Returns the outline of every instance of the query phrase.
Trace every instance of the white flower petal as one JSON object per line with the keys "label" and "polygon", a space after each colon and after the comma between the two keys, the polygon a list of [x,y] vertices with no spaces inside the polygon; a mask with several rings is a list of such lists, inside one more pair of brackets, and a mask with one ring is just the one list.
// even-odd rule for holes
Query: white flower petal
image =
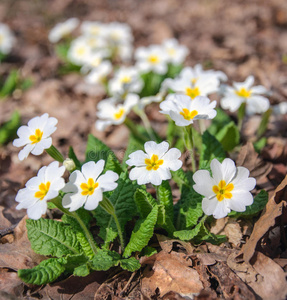
{"label": "white flower petal", "polygon": [[193,187],[196,192],[208,198],[214,197],[215,195],[212,189],[215,184],[216,186],[215,180],[211,177],[209,172],[206,170],[199,170],[194,173],[193,178],[195,184]]}
{"label": "white flower petal", "polygon": [[43,200],[42,201],[38,201],[32,206],[27,209],[27,214],[30,219],[32,219],[36,220],[40,219],[42,215],[46,213],[47,209],[47,202]]}
{"label": "white flower petal", "polygon": [[105,162],[104,160],[100,160],[96,163],[92,161],[91,161],[84,164],[81,169],[82,173],[86,179],[87,180],[90,178],[96,180],[102,172],[104,168]]}
{"label": "white flower petal", "polygon": [[111,191],[115,189],[118,185],[115,181],[117,181],[119,178],[118,174],[112,171],[107,171],[105,174],[100,176],[97,181],[99,183],[99,187],[105,192],[106,191]]}
{"label": "white flower petal", "polygon": [[99,188],[97,188],[92,195],[88,196],[85,204],[84,207],[87,210],[94,210],[98,205],[101,200],[102,202],[103,196],[103,194],[101,189]]}

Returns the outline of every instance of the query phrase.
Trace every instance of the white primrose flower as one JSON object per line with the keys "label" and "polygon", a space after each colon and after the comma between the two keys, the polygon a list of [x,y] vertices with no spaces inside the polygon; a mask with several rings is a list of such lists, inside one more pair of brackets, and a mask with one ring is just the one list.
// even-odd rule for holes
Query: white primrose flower
{"label": "white primrose flower", "polygon": [[117,98],[109,98],[101,101],[98,105],[98,110],[97,115],[100,120],[97,120],[95,125],[96,129],[100,131],[104,131],[107,127],[113,124],[116,125],[122,124],[125,121],[126,117],[133,107],[137,104],[139,100],[139,96],[136,94],[128,94],[125,99],[124,103],[122,104],[117,103]]}
{"label": "white primrose flower", "polygon": [[106,25],[106,30],[105,34],[108,41],[113,44],[131,44],[133,41],[133,37],[132,33],[131,28],[128,24],[116,22],[113,22]]}
{"label": "white primrose flower", "polygon": [[164,74],[166,73],[168,68],[167,67],[168,58],[167,53],[166,53],[162,51],[162,47],[158,45],[151,45],[151,46],[144,48],[146,47],[140,47],[136,49],[135,53],[135,57],[137,61],[136,66],[139,70],[139,71],[143,73],[147,73],[151,71],[158,74]]}
{"label": "white primrose flower", "polygon": [[40,218],[46,212],[47,208],[47,201],[52,199],[58,196],[60,190],[65,187],[65,182],[62,177],[65,171],[65,167],[63,166],[59,167],[59,162],[55,161],[48,165],[41,168],[38,172],[37,176],[30,179],[26,184],[24,189],[19,190],[16,196],[15,200],[20,203],[15,208],[19,210],[24,208],[27,209],[27,213],[29,218],[36,220]]}
{"label": "white primrose flower", "polygon": [[278,104],[273,106],[273,114],[278,115],[282,115],[287,114],[287,102],[282,102]]}
{"label": "white primrose flower", "polygon": [[85,78],[86,83],[91,84],[101,84],[105,81],[107,77],[112,71],[112,65],[110,61],[106,60],[104,61],[102,61],[98,66],[98,67],[92,69],[88,75]]}
{"label": "white primrose flower", "polygon": [[221,100],[221,106],[225,109],[229,109],[232,113],[239,109],[240,105],[246,101],[246,111],[247,115],[252,115],[258,113],[263,113],[268,110],[270,105],[269,100],[260,94],[266,94],[267,92],[266,88],[261,85],[256,86],[252,86],[254,82],[254,76],[248,76],[245,81],[241,83],[235,82],[232,87],[227,86],[225,91],[224,96]]}
{"label": "white primrose flower", "polygon": [[216,101],[210,102],[209,98],[201,96],[197,96],[194,100],[191,101],[190,97],[180,94],[170,94],[164,101],[160,103],[161,113],[166,114],[170,116],[173,121],[174,119],[176,126],[187,126],[193,123],[194,120],[201,119],[213,119],[217,113],[215,109],[214,109],[216,105]]}
{"label": "white primrose flower", "polygon": [[185,72],[184,72],[178,77],[174,79],[170,79],[167,83],[172,90],[178,93],[183,93],[193,99],[198,96],[207,96],[218,91],[219,89],[220,82],[217,76],[211,75],[202,75],[198,77],[194,78],[192,75],[187,73],[191,73],[191,68],[189,69],[185,68]]}
{"label": "white primrose flower", "polygon": [[81,171],[77,170],[72,173],[69,178],[69,181],[62,190],[67,193],[63,198],[62,204],[64,208],[69,208],[70,211],[74,211],[78,209],[83,206],[87,210],[93,210],[97,207],[99,203],[103,198],[103,192],[110,191],[114,190],[118,184],[114,181],[117,181],[119,177],[118,174],[112,171],[107,171],[105,174],[101,175],[104,168],[105,162],[104,160],[100,160],[96,163],[92,161],[86,163],[82,165]]}
{"label": "white primrose flower", "polygon": [[112,95],[122,95],[128,93],[139,93],[142,89],[144,84],[141,78],[137,69],[133,67],[120,67],[116,72],[114,76],[109,82],[109,90]]}
{"label": "white primrose flower", "polygon": [[0,23],[0,52],[4,54],[8,54],[12,51],[11,50],[15,43],[15,38],[12,32],[8,26],[6,24]]}
{"label": "white primrose flower", "polygon": [[68,58],[73,64],[82,66],[86,61],[86,57],[90,55],[92,50],[91,51],[91,47],[87,44],[86,39],[85,37],[81,36],[76,39],[72,41],[70,48],[69,48],[67,56]]}
{"label": "white primrose flower", "polygon": [[43,153],[44,150],[50,148],[52,144],[52,139],[50,136],[58,128],[55,126],[58,122],[57,118],[52,117],[48,117],[50,116],[46,113],[41,116],[38,116],[30,120],[27,125],[22,126],[18,129],[17,134],[19,138],[18,138],[13,141],[13,146],[20,147],[24,146],[24,148],[19,152],[18,156],[21,161],[26,158],[27,158],[30,152],[35,155],[39,155]]}
{"label": "white primrose flower", "polygon": [[79,22],[80,21],[76,18],[69,18],[69,19],[61,23],[56,24],[56,25],[49,33],[48,37],[49,41],[53,43],[57,43],[59,41],[64,37],[68,35],[78,26]]}
{"label": "white primrose flower", "polygon": [[107,27],[107,25],[100,22],[92,21],[83,21],[81,25],[81,32],[85,35],[97,37],[102,37],[106,35]]}
{"label": "white primrose flower", "polygon": [[100,66],[100,65],[106,57],[106,52],[102,50],[97,51],[89,52],[83,61],[83,67],[81,68],[81,72],[84,73],[84,74],[93,69],[95,69]]}
{"label": "white primrose flower", "polygon": [[172,39],[168,39],[163,41],[162,46],[164,50],[167,54],[168,60],[168,62],[173,64],[176,65],[182,64],[186,58],[189,53],[189,51],[187,47],[179,44],[177,39],[173,38]]}
{"label": "white primrose flower", "polygon": [[165,141],[158,144],[153,141],[149,141],[144,144],[145,153],[141,150],[136,151],[130,154],[129,159],[125,162],[130,166],[136,166],[130,171],[129,178],[132,180],[137,180],[138,185],[150,183],[154,185],[160,185],[162,182],[162,180],[167,180],[171,178],[170,170],[175,171],[181,168],[183,162],[179,160],[181,153],[179,149],[173,148],[168,150],[169,144]]}
{"label": "white primrose flower", "polygon": [[121,60],[125,63],[127,63],[131,61],[133,56],[133,45],[131,44],[120,44],[118,45],[117,46],[116,53],[120,60]]}
{"label": "white primrose flower", "polygon": [[232,210],[239,212],[245,211],[246,207],[253,203],[253,198],[250,192],[256,185],[256,180],[249,176],[249,170],[243,167],[236,167],[234,162],[230,159],[226,157],[221,164],[217,159],[212,159],[210,167],[211,167],[212,177],[210,175],[209,171],[205,170],[199,170],[194,173],[193,178],[195,184],[193,187],[196,192],[204,196],[202,203],[202,209],[206,215],[212,215],[217,219],[225,217]]}

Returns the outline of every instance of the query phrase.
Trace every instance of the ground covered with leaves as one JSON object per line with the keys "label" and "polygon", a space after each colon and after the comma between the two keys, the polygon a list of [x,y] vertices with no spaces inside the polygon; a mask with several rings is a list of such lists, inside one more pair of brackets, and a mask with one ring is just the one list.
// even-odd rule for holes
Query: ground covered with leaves
{"label": "ground covered with leaves", "polygon": [[[37,1],[5,0],[0,2],[0,21],[8,24],[15,34],[17,42],[9,58],[0,65],[1,85],[13,69],[17,77],[17,86],[0,101],[0,124],[2,129],[8,121],[18,122],[17,110],[21,119],[21,124],[25,124],[34,116],[48,113],[59,120],[58,130],[53,134],[53,142],[64,154],[72,144],[80,160],[84,160],[87,137],[90,132],[106,143],[116,154],[119,160],[123,159],[129,136],[128,130],[122,125],[100,132],[95,129],[96,104],[105,97],[103,89],[87,86],[80,74],[60,72],[63,66],[47,37],[50,29],[58,22],[70,17],[103,22],[119,21],[129,24],[133,31],[135,47],[161,43],[164,39],[174,37],[191,50],[185,65],[190,67],[200,62],[204,67],[223,71],[228,77],[230,85],[233,81],[243,81],[248,75],[254,75],[256,82],[271,91],[269,99],[272,106],[287,101],[287,5],[285,0],[255,1],[187,1],[166,0],[80,1]],[[42,256],[34,253],[27,238],[25,210],[16,210],[15,195],[41,166],[51,163],[51,158],[45,154],[40,157],[30,156],[23,162],[18,161],[18,150],[11,143],[14,132],[10,132],[10,138],[0,136],[0,194],[0,299],[193,299],[274,299],[285,299],[287,294],[286,272],[287,264],[286,162],[287,158],[287,114],[271,115],[265,136],[266,146],[257,153],[253,146],[261,116],[257,115],[246,118],[243,124],[241,145],[233,157],[237,165],[246,167],[257,182],[255,196],[263,189],[268,192],[269,200],[263,211],[248,219],[234,219],[227,217],[216,221],[212,228],[213,233],[227,235],[228,241],[217,246],[206,242],[196,246],[184,241],[168,239],[159,231],[150,242],[159,251],[155,255],[141,258],[142,269],[133,273],[114,268],[106,272],[94,272],[86,277],[59,278],[56,282],[43,286],[26,285],[18,278],[17,270],[33,267],[43,260]],[[148,116],[156,129],[166,128],[166,119],[158,113],[158,105],[154,104],[147,109]],[[53,210],[49,213],[48,218],[60,218],[59,213]],[[174,202],[178,201],[179,192],[174,184]],[[230,114],[231,118],[236,119],[236,115]]]}

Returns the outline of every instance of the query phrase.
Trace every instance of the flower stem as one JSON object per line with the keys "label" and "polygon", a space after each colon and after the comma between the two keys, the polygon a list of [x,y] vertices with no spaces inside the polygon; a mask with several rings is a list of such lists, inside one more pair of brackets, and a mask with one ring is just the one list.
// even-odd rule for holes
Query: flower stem
{"label": "flower stem", "polygon": [[123,252],[125,245],[124,240],[122,232],[121,227],[116,214],[115,209],[111,201],[105,196],[103,196],[103,200],[101,201],[100,201],[99,205],[108,213],[113,217],[117,228],[120,240],[121,248],[123,249],[121,249]]}
{"label": "flower stem", "polygon": [[60,210],[65,214],[70,216],[77,220],[78,223],[81,227],[94,254],[94,256],[97,252],[98,248],[91,233],[88,229],[83,221],[79,216],[76,211],[72,212],[71,212],[67,209],[66,209],[62,206],[61,201],[62,200],[59,196],[55,198],[50,201]]}
{"label": "flower stem", "polygon": [[147,138],[139,132],[135,125],[129,118],[126,118],[124,122],[124,123],[128,128],[134,136],[136,138],[141,142],[144,143],[147,141]]}
{"label": "flower stem", "polygon": [[191,126],[186,126],[185,129],[185,137],[184,139],[187,150],[190,152],[191,163],[192,167],[192,171],[195,172],[196,170],[196,164],[194,154],[194,146],[193,139],[192,130]]}
{"label": "flower stem", "polygon": [[244,103],[246,102],[242,103],[238,110],[238,124],[237,124],[239,132],[241,132],[242,127],[243,123],[243,120],[245,116],[246,112],[246,103]]}
{"label": "flower stem", "polygon": [[46,149],[46,151],[51,157],[57,161],[60,161],[58,162],[63,163],[64,159],[63,155],[62,155],[56,147],[52,145],[50,148]]}
{"label": "flower stem", "polygon": [[134,112],[140,117],[147,132],[151,140],[155,141],[157,140],[155,135],[154,134],[151,124],[144,110],[134,108]]}

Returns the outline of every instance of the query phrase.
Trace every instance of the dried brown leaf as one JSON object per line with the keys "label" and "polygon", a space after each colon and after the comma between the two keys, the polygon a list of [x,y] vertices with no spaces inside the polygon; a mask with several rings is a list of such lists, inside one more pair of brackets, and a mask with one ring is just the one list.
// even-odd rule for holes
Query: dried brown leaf
{"label": "dried brown leaf", "polygon": [[26,222],[27,217],[24,217],[17,226],[14,230],[14,242],[11,244],[7,243],[3,245],[1,245],[0,250],[0,267],[9,268],[15,270],[26,268],[32,268],[43,260],[44,257],[35,253],[31,248],[31,245],[27,237]]}
{"label": "dried brown leaf", "polygon": [[144,296],[149,299],[155,294],[157,289],[159,290],[159,295],[162,297],[172,291],[178,293],[182,296],[192,297],[193,295],[197,294],[203,289],[203,285],[200,279],[198,272],[192,268],[192,262],[187,256],[182,253],[173,252],[169,253],[162,251],[142,260],[141,263],[151,265],[152,267],[148,266],[144,269],[141,289]]}
{"label": "dried brown leaf", "polygon": [[256,180],[257,181],[264,177],[268,175],[272,168],[272,164],[268,162],[264,161],[260,158],[259,159],[258,154],[255,150],[252,143],[251,142],[247,142],[247,144],[242,147],[238,155],[236,162],[237,166],[242,166],[246,168],[250,171],[250,176],[255,178]]}
{"label": "dried brown leaf", "polygon": [[22,282],[19,278],[16,272],[10,272],[9,269],[0,269],[0,291],[5,292],[11,295],[13,295],[19,297],[22,295],[23,290],[23,286],[24,286]]}
{"label": "dried brown leaf", "polygon": [[269,228],[275,224],[275,218],[281,215],[283,207],[286,206],[286,201],[282,201],[277,204],[276,201],[276,196],[286,187],[287,183],[287,175],[281,183],[276,189],[273,196],[269,200],[266,206],[265,210],[259,219],[255,224],[254,229],[249,239],[242,249],[243,253],[244,261],[249,262],[253,255],[258,242],[262,237],[268,230]]}

